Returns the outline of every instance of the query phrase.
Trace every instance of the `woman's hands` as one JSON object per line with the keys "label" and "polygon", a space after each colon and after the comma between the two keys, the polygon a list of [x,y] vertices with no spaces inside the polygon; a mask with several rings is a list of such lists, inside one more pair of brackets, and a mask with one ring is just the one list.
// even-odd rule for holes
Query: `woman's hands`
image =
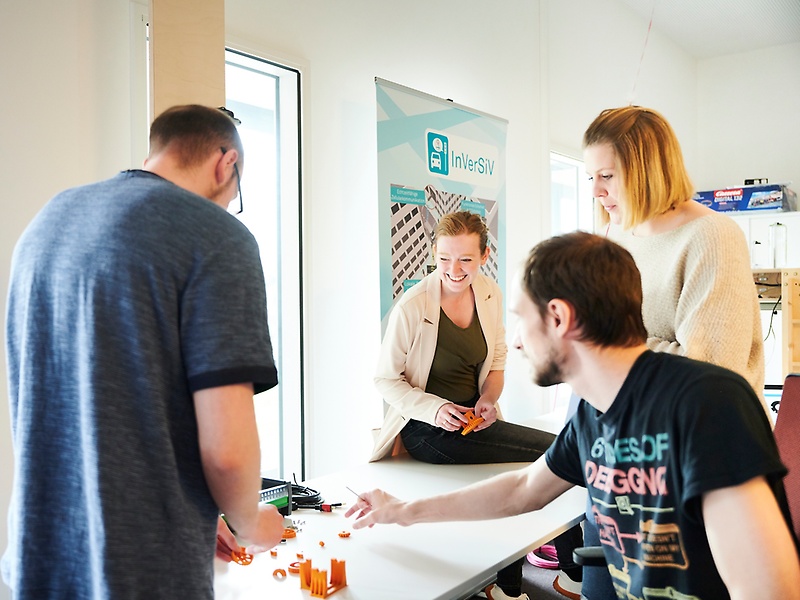
{"label": "woman's hands", "polygon": [[492,425],[497,419],[497,410],[493,402],[482,397],[477,402],[474,408],[452,403],[447,403],[441,406],[436,414],[435,425],[448,431],[458,431],[469,422],[464,415],[467,411],[473,411],[474,417],[481,417],[485,420],[473,430],[479,431]]}
{"label": "woman's hands", "polygon": [[436,414],[435,425],[448,431],[456,431],[462,428],[468,422],[464,414],[472,408],[452,403],[446,403],[440,407]]}
{"label": "woman's hands", "polygon": [[480,417],[484,419],[482,423],[476,427],[473,431],[479,431],[487,428],[497,421],[497,409],[494,403],[482,396],[477,402],[474,409],[474,413],[476,417]]}

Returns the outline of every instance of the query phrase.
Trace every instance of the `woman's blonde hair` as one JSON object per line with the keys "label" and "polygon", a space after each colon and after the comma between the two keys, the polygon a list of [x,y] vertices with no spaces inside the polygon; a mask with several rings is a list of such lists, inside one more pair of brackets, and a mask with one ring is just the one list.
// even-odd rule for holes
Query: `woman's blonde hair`
{"label": "woman's blonde hair", "polygon": [[480,241],[480,250],[481,254],[485,253],[488,243],[489,229],[482,218],[478,214],[467,211],[457,211],[459,212],[448,213],[441,217],[434,230],[434,246],[439,238],[444,237],[451,237],[463,234],[478,234]]}
{"label": "woman's blonde hair", "polygon": [[[609,144],[614,150],[617,169],[621,177],[626,205],[623,227],[629,229],[692,199],[694,194],[694,188],[685,168],[680,145],[672,128],[661,114],[651,109],[635,106],[603,110],[584,133],[583,148],[600,144]],[[601,211],[600,218],[603,225],[609,222],[609,216],[605,211]]]}

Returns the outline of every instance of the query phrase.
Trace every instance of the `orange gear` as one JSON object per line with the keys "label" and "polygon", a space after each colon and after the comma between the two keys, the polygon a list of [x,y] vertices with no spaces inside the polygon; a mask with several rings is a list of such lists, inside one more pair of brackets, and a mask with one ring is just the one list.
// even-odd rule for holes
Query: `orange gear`
{"label": "orange gear", "polygon": [[482,417],[475,417],[474,413],[470,410],[463,415],[468,419],[468,423],[464,425],[462,430],[461,435],[466,435],[471,432],[479,425],[485,421]]}
{"label": "orange gear", "polygon": [[244,566],[251,564],[253,559],[253,555],[246,552],[244,547],[240,547],[238,551],[233,549],[231,552],[232,561]]}

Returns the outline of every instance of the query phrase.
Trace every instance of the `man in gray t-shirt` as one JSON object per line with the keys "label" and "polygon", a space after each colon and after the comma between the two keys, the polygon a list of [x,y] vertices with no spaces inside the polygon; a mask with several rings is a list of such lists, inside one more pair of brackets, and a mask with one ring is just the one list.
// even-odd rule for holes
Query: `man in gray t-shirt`
{"label": "man in gray t-shirt", "polygon": [[[244,153],[232,118],[215,109],[195,105],[171,108],[154,121],[144,170],[122,172],[113,179],[61,192],[44,207],[20,238],[13,256],[7,319],[7,349],[15,475],[9,519],[9,545],[2,562],[2,576],[18,598],[213,598],[212,557],[246,544],[256,551],[275,546],[283,530],[282,518],[272,506],[258,504],[260,454],[253,410],[253,394],[278,384],[267,325],[265,287],[257,244],[246,228],[224,210],[236,194]],[[235,539],[218,518],[221,511],[240,538]]]}

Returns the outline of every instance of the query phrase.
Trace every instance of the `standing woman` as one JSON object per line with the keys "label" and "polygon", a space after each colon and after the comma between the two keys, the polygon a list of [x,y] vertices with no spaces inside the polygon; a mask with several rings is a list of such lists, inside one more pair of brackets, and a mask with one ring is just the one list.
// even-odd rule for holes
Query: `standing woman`
{"label": "standing woman", "polygon": [[[393,309],[381,348],[374,384],[389,406],[371,460],[375,461],[399,451],[401,446],[415,459],[434,464],[474,464],[504,462],[532,462],[541,456],[556,436],[549,433],[502,421],[496,405],[504,385],[504,370],[507,351],[501,291],[495,282],[478,272],[489,258],[488,229],[479,215],[463,211],[444,215],[434,230],[435,271],[405,293]],[[486,596],[492,600],[529,599],[521,591],[522,563],[521,559],[498,573],[497,584],[486,588]],[[463,414],[470,410],[484,421],[466,436],[460,434],[468,419]]]}
{"label": "standing woman", "polygon": [[[693,201],[694,189],[685,168],[679,142],[669,123],[657,111],[635,106],[603,110],[586,131],[583,140],[585,166],[592,183],[593,196],[601,209],[600,217],[609,237],[629,250],[641,273],[643,293],[643,320],[648,333],[647,345],[651,350],[683,355],[722,366],[741,374],[761,397],[765,411],[769,412],[763,398],[764,360],[760,313],[749,262],[749,251],[742,231],[732,219]],[[605,569],[584,568],[583,594],[590,600],[616,598],[610,586],[610,577]],[[597,544],[596,529],[588,522],[585,531],[587,545]],[[605,594],[601,591],[597,578],[605,579]]]}

